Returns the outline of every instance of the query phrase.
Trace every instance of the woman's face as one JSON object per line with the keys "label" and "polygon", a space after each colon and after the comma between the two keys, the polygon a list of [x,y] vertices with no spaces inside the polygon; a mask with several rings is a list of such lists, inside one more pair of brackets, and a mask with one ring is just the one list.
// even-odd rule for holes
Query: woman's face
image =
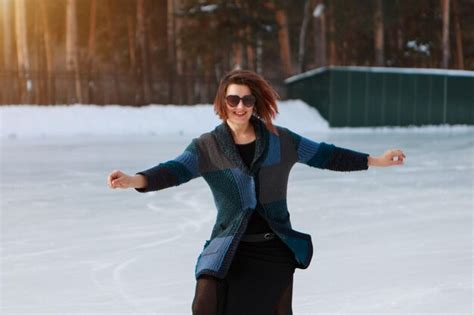
{"label": "woman's face", "polygon": [[[255,106],[255,98],[252,94],[248,86],[244,85],[235,84],[231,84],[227,87],[226,94],[226,111],[228,120],[235,124],[239,125],[248,123],[252,115],[253,109]],[[235,103],[238,101],[237,106],[233,107],[229,104],[233,102]],[[248,105],[253,104],[253,106],[248,107],[243,104],[247,103]],[[237,99],[236,95],[237,96],[245,99]]]}

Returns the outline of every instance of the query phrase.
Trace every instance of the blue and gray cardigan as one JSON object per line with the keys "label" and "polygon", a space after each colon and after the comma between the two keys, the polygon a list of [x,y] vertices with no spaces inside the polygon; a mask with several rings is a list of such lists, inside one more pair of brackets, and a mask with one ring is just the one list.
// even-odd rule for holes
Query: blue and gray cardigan
{"label": "blue and gray cardigan", "polygon": [[251,121],[255,129],[256,137],[255,155],[249,169],[242,160],[236,147],[229,126],[224,122],[210,132],[205,133],[194,139],[178,157],[136,174],[143,174],[147,180],[147,187],[135,190],[139,192],[154,191],[180,185],[200,176],[209,184],[217,209],[217,217],[211,234],[197,260],[195,271],[196,280],[203,273],[223,279],[226,275],[251,215],[253,211],[259,211],[260,215],[267,221],[272,229],[293,252],[297,263],[297,268],[304,269],[309,266],[313,253],[313,249],[310,235],[293,230],[290,222],[286,198],[288,177],[292,167],[297,161],[313,167],[338,171],[368,170],[368,154],[354,151],[322,142],[316,142],[295,133],[284,127],[276,126],[279,135],[270,132],[261,120],[252,116]]}

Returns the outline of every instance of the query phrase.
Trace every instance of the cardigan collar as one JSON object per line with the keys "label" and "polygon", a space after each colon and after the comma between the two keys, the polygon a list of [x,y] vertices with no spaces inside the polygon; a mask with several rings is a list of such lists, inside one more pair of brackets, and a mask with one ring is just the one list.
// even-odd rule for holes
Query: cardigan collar
{"label": "cardigan collar", "polygon": [[254,157],[249,169],[245,163],[244,163],[236,146],[232,134],[231,129],[225,121],[216,127],[214,131],[214,135],[217,141],[219,146],[226,157],[237,165],[243,171],[251,175],[255,174],[263,161],[268,150],[269,132],[262,120],[252,115],[250,121],[253,125],[256,136],[256,143]]}

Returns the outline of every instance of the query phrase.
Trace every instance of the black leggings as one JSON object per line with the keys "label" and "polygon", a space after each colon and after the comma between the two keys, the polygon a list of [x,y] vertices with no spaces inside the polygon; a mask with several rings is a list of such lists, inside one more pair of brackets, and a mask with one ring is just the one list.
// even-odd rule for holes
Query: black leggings
{"label": "black leggings", "polygon": [[[243,301],[243,302],[233,306],[233,309],[229,309],[230,305],[226,307],[226,291],[227,287],[224,280],[222,280],[206,275],[202,275],[197,281],[195,295],[192,306],[192,315],[207,315],[254,314],[292,315],[292,298],[293,278],[290,282],[283,290],[279,298],[271,310],[263,310],[259,308],[260,304],[252,304],[251,301]],[[247,307],[251,305],[256,308],[251,311],[254,313],[249,313],[247,309],[242,309],[239,307]],[[251,287],[246,289],[251,289]]]}
{"label": "black leggings", "polygon": [[[283,251],[274,249],[265,251],[261,248],[254,248],[260,246],[264,244],[246,244],[242,243],[234,258],[228,273],[225,279],[218,279],[209,275],[202,275],[197,279],[195,294],[192,305],[192,311],[194,315],[238,315],[292,315],[292,300],[293,276],[295,268],[294,261],[286,259],[282,256],[278,259],[268,259],[268,252],[278,252],[280,256]],[[275,242],[275,248],[281,246]],[[270,243],[266,243],[266,249]]]}

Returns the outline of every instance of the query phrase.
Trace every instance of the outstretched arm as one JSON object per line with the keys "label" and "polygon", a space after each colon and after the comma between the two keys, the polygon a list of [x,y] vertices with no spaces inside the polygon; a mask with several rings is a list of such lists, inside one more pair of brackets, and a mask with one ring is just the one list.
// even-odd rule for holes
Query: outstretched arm
{"label": "outstretched arm", "polygon": [[[356,151],[340,147],[323,142],[317,142],[286,129],[293,139],[298,158],[298,162],[303,163],[312,167],[337,171],[349,171],[366,170],[370,166],[386,166],[402,164],[405,156],[401,150],[389,150],[379,157],[373,157],[366,153]],[[393,161],[393,156],[398,156],[398,161]]]}
{"label": "outstretched arm", "polygon": [[159,190],[174,186],[180,185],[200,176],[197,149],[195,144],[195,140],[193,140],[184,151],[184,152],[174,159],[157,165],[149,169],[136,173],[135,177],[136,183],[135,189],[139,192],[146,192]]}
{"label": "outstretched arm", "polygon": [[199,169],[198,155],[195,142],[195,138],[184,151],[184,152],[174,159],[157,165],[149,169],[139,172],[132,176],[125,174],[119,170],[115,170],[110,173],[107,180],[109,187],[113,189],[120,188],[125,189],[130,188],[134,188],[139,192],[146,192],[164,189],[173,186],[177,186],[201,175]]}

